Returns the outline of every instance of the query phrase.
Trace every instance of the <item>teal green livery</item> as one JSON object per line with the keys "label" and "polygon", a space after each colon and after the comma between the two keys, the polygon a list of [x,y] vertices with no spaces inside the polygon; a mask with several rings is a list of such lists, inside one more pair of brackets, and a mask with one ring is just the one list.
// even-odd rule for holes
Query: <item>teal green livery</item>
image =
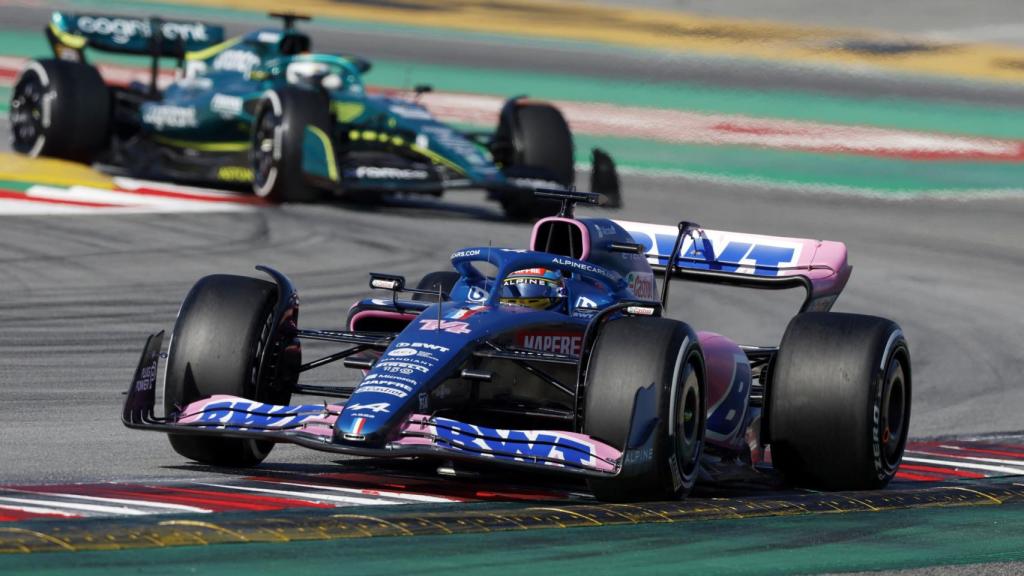
{"label": "teal green livery", "polygon": [[[557,206],[534,198],[534,188],[573,189],[575,180],[573,138],[566,120],[554,105],[522,97],[507,99],[492,131],[468,132],[441,122],[418,100],[432,88],[422,84],[406,95],[368,91],[362,80],[372,63],[355,55],[313,53],[311,38],[294,26],[304,16],[274,14],[283,24],[226,39],[223,28],[200,22],[55,12],[45,31],[56,58],[30,61],[16,80],[10,114],[15,151],[120,166],[135,176],[192,183],[250,187],[256,195],[273,202],[310,202],[332,197],[367,202],[395,193],[437,195],[451,189],[484,189],[514,219],[532,219],[548,214]],[[118,85],[104,79],[85,57],[88,49],[147,56],[151,59],[150,81]],[[618,179],[610,157],[594,149],[591,190],[605,194],[613,206],[619,204]],[[158,65],[170,58],[176,61],[174,80],[162,83]]]}

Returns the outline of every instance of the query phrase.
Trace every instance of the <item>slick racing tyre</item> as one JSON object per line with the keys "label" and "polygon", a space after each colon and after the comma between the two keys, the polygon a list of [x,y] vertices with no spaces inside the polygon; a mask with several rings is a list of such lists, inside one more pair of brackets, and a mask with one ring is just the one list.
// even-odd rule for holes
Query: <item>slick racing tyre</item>
{"label": "slick racing tyre", "polygon": [[769,383],[768,398],[768,425],[773,464],[792,484],[828,490],[863,490],[882,488],[894,477],[901,461],[908,433],[911,403],[911,367],[908,346],[899,326],[889,320],[870,316],[834,313],[804,313],[793,318],[784,334]]}
{"label": "slick racing tyre", "polygon": [[[573,138],[568,125],[560,111],[550,104],[520,99],[508,101],[502,111],[492,150],[496,161],[501,164],[506,177],[527,180],[550,181],[567,188],[573,185],[575,177]],[[517,220],[533,220],[557,213],[559,205],[556,201],[536,199],[531,189],[502,191],[501,201],[507,217]]]}
{"label": "slick racing tyre", "polygon": [[252,131],[251,158],[253,173],[253,190],[256,195],[275,203],[292,202],[310,202],[319,199],[321,191],[307,182],[302,167],[305,130],[307,126],[316,128],[329,139],[331,134],[327,99],[320,91],[296,86],[288,86],[266,92],[257,109]]}
{"label": "slick racing tyre", "polygon": [[108,147],[111,103],[110,91],[95,68],[83,63],[47,59],[29,62],[17,78],[12,93],[9,115],[12,146],[15,151],[34,157],[45,156],[88,163]]}
{"label": "slick racing tyre", "polygon": [[[257,381],[260,358],[270,336],[271,322],[277,289],[273,283],[253,278],[229,275],[211,275],[200,279],[194,286],[181,306],[170,343],[164,395],[165,414],[169,414],[198,399],[218,394],[224,394],[277,404],[286,404],[290,398],[290,392],[261,389]],[[174,450],[184,457],[211,465],[244,467],[259,464],[273,448],[272,442],[244,439],[170,434],[169,439]]]}
{"label": "slick racing tyre", "polygon": [[[421,290],[427,290],[435,292],[439,289],[444,293],[450,295],[455,283],[459,280],[460,276],[458,272],[452,271],[437,271],[426,274],[415,287]],[[413,293],[412,299],[416,301],[436,301],[436,294],[434,297],[424,294]]]}
{"label": "slick racing tyre", "polygon": [[584,393],[583,432],[623,451],[622,471],[616,477],[588,479],[588,484],[598,499],[608,501],[627,501],[677,499],[687,496],[697,479],[705,435],[706,411],[706,392],[704,362],[697,336],[687,324],[665,318],[623,318],[608,322],[600,332],[588,365]]}

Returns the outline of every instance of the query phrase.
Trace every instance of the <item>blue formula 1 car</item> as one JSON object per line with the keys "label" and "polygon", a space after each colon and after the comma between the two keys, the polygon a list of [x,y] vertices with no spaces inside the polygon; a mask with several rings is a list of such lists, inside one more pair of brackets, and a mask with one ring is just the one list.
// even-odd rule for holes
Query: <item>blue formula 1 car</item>
{"label": "blue formula 1 car", "polygon": [[[139,177],[224,185],[250,185],[256,195],[274,202],[313,201],[329,195],[365,202],[393,192],[441,195],[446,189],[485,188],[513,219],[531,219],[554,212],[558,203],[537,202],[531,191],[537,186],[572,188],[575,177],[573,136],[560,111],[550,104],[520,97],[506,101],[493,132],[467,132],[438,121],[417,99],[430,86],[422,85],[411,99],[367,92],[361,76],[372,68],[370,62],[357,56],[311,52],[311,38],[294,27],[298,16],[278,14],[285,24],[225,40],[223,28],[195,22],[54,12],[46,33],[56,58],[29,61],[17,79],[11,95],[10,118],[13,147],[17,152],[118,166]],[[86,59],[86,49],[152,57],[150,83],[109,84]],[[591,188],[618,203],[618,180],[611,157],[595,149]],[[160,57],[177,58],[176,78],[164,88],[157,82]]]}
{"label": "blue formula 1 car", "polygon": [[[350,309],[347,326],[321,330],[299,329],[297,291],[282,273],[259,266],[273,281],[219,274],[200,279],[182,304],[169,347],[161,418],[154,414],[162,334],[149,337],[124,407],[123,420],[128,427],[168,433],[173,449],[186,458],[213,465],[248,466],[259,464],[278,441],[336,453],[382,457],[427,457],[583,477],[601,500],[675,499],[687,494],[698,479],[711,480],[765,463],[766,445],[774,466],[795,484],[827,489],[882,488],[897,473],[906,440],[910,415],[911,369],[908,347],[898,325],[879,317],[827,312],[851,274],[842,243],[713,231],[685,221],[676,226],[572,217],[574,202],[595,200],[588,192],[538,191],[563,203],[561,215],[539,220],[526,249],[468,247],[450,254],[454,270],[431,273],[412,289],[401,276],[370,274],[370,285],[388,296],[361,300]],[[662,315],[668,295],[668,280],[657,290],[655,273],[691,281],[769,289],[804,288],[808,296],[776,347],[745,346]],[[335,361],[364,373],[356,387],[303,385],[300,374]],[[343,344],[338,352],[303,363],[300,347],[305,340]],[[294,392],[338,398],[335,404],[289,405]]]}

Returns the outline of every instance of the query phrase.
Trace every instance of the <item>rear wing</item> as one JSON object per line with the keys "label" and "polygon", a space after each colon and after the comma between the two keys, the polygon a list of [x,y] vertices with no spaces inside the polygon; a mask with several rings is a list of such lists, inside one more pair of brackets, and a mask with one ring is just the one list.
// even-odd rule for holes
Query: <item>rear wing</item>
{"label": "rear wing", "polygon": [[56,57],[65,60],[83,61],[83,49],[88,47],[104,51],[158,57],[182,58],[186,52],[203,49],[224,41],[224,27],[207,25],[203,22],[117,16],[54,12],[45,32]]}
{"label": "rear wing", "polygon": [[701,229],[696,223],[680,222],[677,226],[652,224],[616,220],[642,248],[651,267],[667,276],[661,299],[667,299],[669,276],[695,281],[765,289],[805,288],[807,294],[800,311],[828,311],[848,281],[852,268],[848,263],[846,246],[840,242],[758,235]]}

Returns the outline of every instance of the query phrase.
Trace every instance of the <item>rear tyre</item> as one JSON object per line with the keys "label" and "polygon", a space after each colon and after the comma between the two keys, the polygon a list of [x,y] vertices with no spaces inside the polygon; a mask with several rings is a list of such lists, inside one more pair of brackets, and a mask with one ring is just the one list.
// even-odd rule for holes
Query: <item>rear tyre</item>
{"label": "rear tyre", "polygon": [[328,103],[322,92],[295,86],[287,87],[267,92],[257,109],[252,131],[251,160],[253,172],[253,190],[256,195],[275,203],[292,202],[310,202],[318,200],[322,195],[321,191],[306,180],[302,167],[305,130],[307,126],[316,128],[329,138],[331,134]]}
{"label": "rear tyre", "polygon": [[[560,111],[550,104],[523,100],[512,100],[506,104],[501,116],[492,151],[507,177],[550,180],[564,187],[572,187],[575,177],[573,138],[568,125]],[[558,213],[559,202],[537,199],[530,189],[502,191],[501,201],[507,217],[517,220],[533,220]]]}
{"label": "rear tyre", "polygon": [[[597,499],[609,501],[663,500],[683,498],[692,490],[698,475],[705,434],[706,408],[704,361],[696,334],[685,323],[663,318],[624,318],[607,323],[599,335],[587,369],[583,433],[623,450],[623,469],[616,477],[587,480]],[[640,444],[643,438],[630,438],[630,426],[644,431],[652,423],[652,437],[647,444]],[[637,417],[650,420],[632,423],[635,402],[645,403]]]}
{"label": "rear tyre", "polygon": [[[194,286],[181,306],[170,344],[164,395],[165,414],[178,411],[190,402],[217,394],[226,394],[274,404],[287,404],[291,392],[261,388],[257,380],[260,358],[270,336],[271,324],[277,289],[273,283],[253,278],[228,275],[212,275],[200,279]],[[243,439],[171,434],[169,439],[174,451],[187,458],[211,465],[243,467],[256,465],[264,459],[273,447],[272,442]]]}
{"label": "rear tyre", "polygon": [[805,313],[794,318],[786,330],[774,365],[769,392],[769,433],[773,464],[792,484],[828,490],[863,490],[883,488],[896,474],[901,461],[908,433],[911,402],[911,371],[909,349],[899,326],[887,319],[863,315],[832,313]]}
{"label": "rear tyre", "polygon": [[[455,283],[459,280],[460,274],[454,271],[436,271],[426,274],[417,284],[416,288],[422,290],[429,290],[435,292],[439,289],[446,294],[450,295]],[[436,297],[431,297],[425,294],[414,293],[411,298],[415,301],[436,301]]]}
{"label": "rear tyre", "polygon": [[13,87],[9,115],[12,144],[14,151],[34,157],[45,156],[88,163],[108,147],[111,103],[110,91],[95,68],[83,63],[47,59],[29,62],[21,72]]}

